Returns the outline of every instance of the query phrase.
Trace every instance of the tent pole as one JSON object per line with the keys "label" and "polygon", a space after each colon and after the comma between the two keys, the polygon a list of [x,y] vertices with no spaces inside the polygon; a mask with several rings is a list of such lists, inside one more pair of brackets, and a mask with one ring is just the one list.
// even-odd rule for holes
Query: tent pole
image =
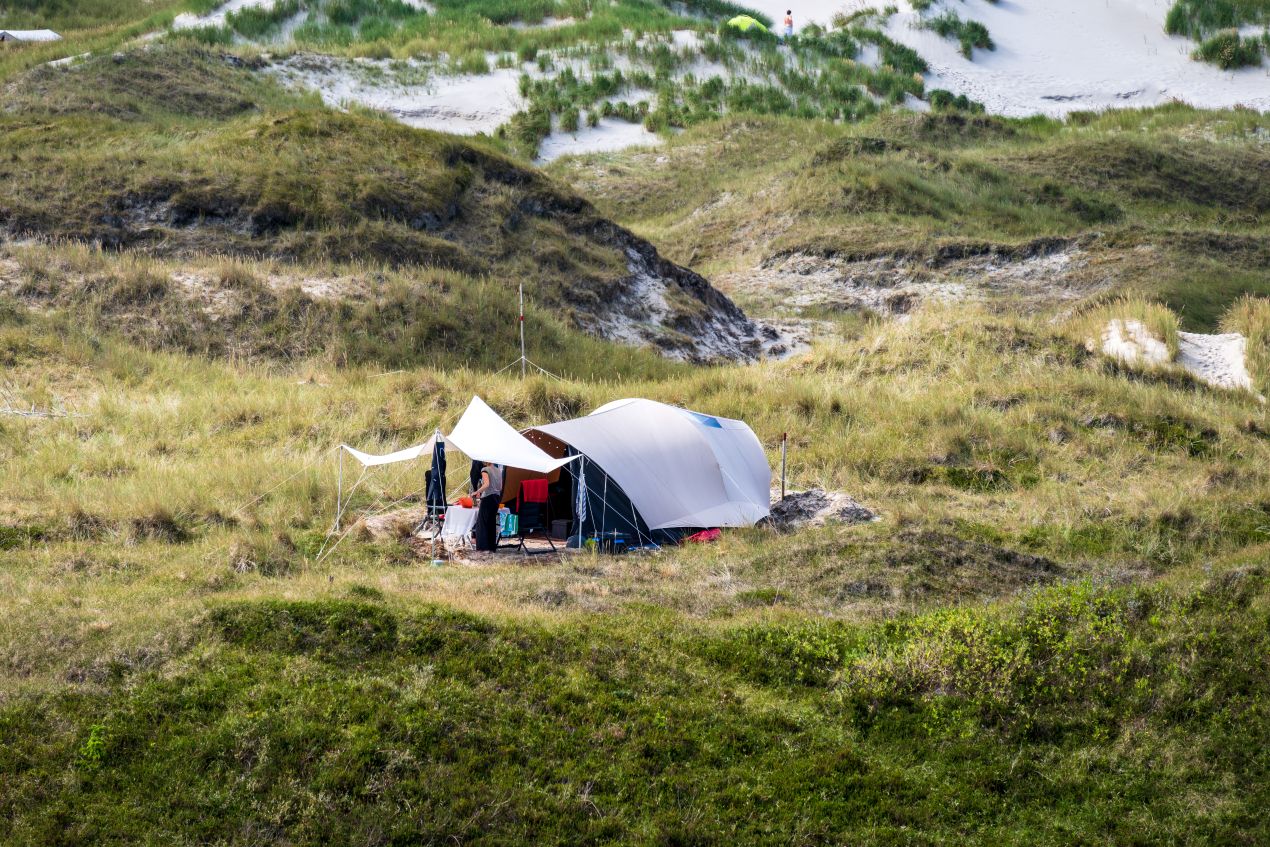
{"label": "tent pole", "polygon": [[337,483],[337,506],[335,516],[333,520],[332,532],[338,532],[339,528],[339,518],[341,513],[342,501],[342,484],[344,457],[344,451],[341,446],[339,453]]}
{"label": "tent pole", "polygon": [[787,433],[783,433],[781,445],[781,500],[784,500],[786,496],[786,466],[787,444]]}
{"label": "tent pole", "polygon": [[523,288],[523,280],[519,285],[519,317],[520,355],[520,361],[522,373],[522,382],[526,377],[526,364],[527,362],[525,344],[525,322]]}

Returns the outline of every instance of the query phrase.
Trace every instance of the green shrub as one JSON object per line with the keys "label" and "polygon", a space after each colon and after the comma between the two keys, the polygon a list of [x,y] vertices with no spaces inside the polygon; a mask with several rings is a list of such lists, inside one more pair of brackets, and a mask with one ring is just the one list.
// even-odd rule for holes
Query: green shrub
{"label": "green shrub", "polygon": [[942,15],[923,21],[922,26],[935,32],[942,37],[955,39],[959,42],[961,53],[968,59],[972,58],[973,48],[995,50],[995,45],[987,30],[979,21],[963,20],[953,11],[947,11]]}
{"label": "green shrub", "polygon": [[1192,55],[1196,59],[1214,64],[1224,69],[1261,65],[1264,46],[1263,40],[1256,38],[1242,38],[1237,31],[1232,30],[1219,33],[1202,41]]}
{"label": "green shrub", "polygon": [[332,600],[295,602],[275,600],[260,602],[244,602],[220,607],[210,612],[209,619],[215,633],[229,643],[249,649],[312,655],[323,660],[342,661],[362,660],[397,649],[397,618],[381,606],[356,601]]}
{"label": "green shrub", "polygon": [[571,106],[562,111],[560,122],[560,127],[562,131],[569,133],[575,133],[578,131],[580,122],[580,114],[577,107]]}

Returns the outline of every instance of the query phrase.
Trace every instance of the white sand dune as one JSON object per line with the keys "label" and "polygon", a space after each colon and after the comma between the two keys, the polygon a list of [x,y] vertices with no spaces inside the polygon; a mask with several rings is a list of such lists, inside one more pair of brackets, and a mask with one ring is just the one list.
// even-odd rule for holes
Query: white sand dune
{"label": "white sand dune", "polygon": [[916,49],[931,65],[927,88],[945,88],[983,102],[990,112],[1011,116],[1038,114],[1061,116],[1073,111],[1156,105],[1177,99],[1199,107],[1221,108],[1242,105],[1262,111],[1270,109],[1270,68],[1248,68],[1230,72],[1189,58],[1195,43],[1185,38],[1167,36],[1162,28],[1170,0],[1070,0],[1035,2],[969,0],[951,5],[964,17],[984,23],[997,46],[994,51],[975,50],[972,62],[959,54],[957,45],[929,31],[913,28],[918,16],[912,11],[896,14],[887,27],[892,37]]}
{"label": "white sand dune", "polygon": [[[975,50],[972,62],[961,56],[957,43],[914,26],[920,17],[906,0],[899,0],[900,10],[886,27],[889,36],[916,49],[931,65],[927,89],[943,88],[983,102],[990,112],[1010,116],[1044,115],[1061,116],[1072,111],[1155,105],[1177,99],[1197,106],[1219,108],[1242,105],[1262,111],[1270,110],[1270,66],[1227,71],[1189,58],[1195,42],[1166,34],[1162,25],[1172,0],[973,0],[943,4],[963,18],[978,20],[986,26],[997,46],[994,51]],[[777,21],[791,8],[798,28],[812,22],[828,25],[835,13],[879,4],[825,0],[803,3],[792,0],[748,0],[747,4]]]}
{"label": "white sand dune", "polygon": [[257,7],[272,8],[277,0],[230,0],[209,13],[201,16],[191,13],[186,13],[179,15],[173,20],[172,27],[177,30],[210,26],[218,27],[224,25],[228,14],[247,8]]}
{"label": "white sand dune", "polygon": [[544,139],[539,148],[538,163],[543,164],[565,155],[608,152],[641,146],[650,146],[662,143],[661,137],[646,130],[643,126],[612,118],[602,118],[597,127],[584,127],[573,133],[557,131]]}
{"label": "white sand dune", "polygon": [[406,125],[463,135],[492,132],[512,117],[523,105],[517,89],[521,68],[497,69],[488,74],[432,75],[424,83],[394,83],[388,62],[376,60],[346,60],[311,54],[299,54],[273,66],[270,70],[290,84],[318,92],[327,104],[334,107],[355,103],[389,113]]}

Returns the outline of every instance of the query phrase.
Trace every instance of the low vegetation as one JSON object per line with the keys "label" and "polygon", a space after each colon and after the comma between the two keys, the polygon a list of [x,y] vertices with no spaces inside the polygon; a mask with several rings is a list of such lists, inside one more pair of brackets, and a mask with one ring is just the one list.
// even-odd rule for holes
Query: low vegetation
{"label": "low vegetation", "polygon": [[1270,27],[1270,2],[1266,0],[1176,0],[1166,16],[1165,29],[1169,34],[1186,36],[1201,43],[1192,55],[1195,59],[1215,64],[1224,69],[1261,65],[1263,54],[1270,51],[1270,28],[1258,36],[1241,35],[1240,28],[1251,25],[1263,25]]}
{"label": "low vegetation", "polygon": [[994,50],[995,46],[986,27],[978,21],[961,19],[954,11],[948,10],[939,15],[923,20],[922,26],[933,31],[944,38],[958,41],[962,55],[968,59],[972,58],[974,48]]}
{"label": "low vegetation", "polygon": [[1224,69],[1232,69],[1261,64],[1263,54],[1270,46],[1270,33],[1257,37],[1243,37],[1236,31],[1224,31],[1204,39],[1193,53],[1194,58],[1215,64]]}
{"label": "low vegetation", "polygon": [[[1131,368],[1086,349],[1086,338],[1111,315],[1137,317],[1175,349],[1180,327],[1243,332],[1258,391],[1270,394],[1270,172],[1264,115],[1170,107],[1048,120],[991,118],[950,94],[921,90],[921,58],[885,40],[869,12],[787,45],[735,38],[687,14],[725,15],[726,2],[582,8],[527,0],[442,1],[426,14],[391,0],[283,1],[334,53],[406,57],[455,48],[455,67],[541,61],[512,133],[611,114],[683,130],[656,150],[567,158],[539,172],[515,139],[465,139],[411,130],[365,110],[336,111],[268,82],[255,48],[178,39],[25,74],[0,92],[0,221],[0,753],[0,843],[416,844],[1258,844],[1270,841],[1270,573],[1270,416],[1252,392],[1216,389],[1176,370]],[[338,443],[386,453],[451,428],[474,394],[516,426],[572,418],[619,397],[640,396],[748,421],[775,466],[787,433],[789,485],[848,492],[881,519],[782,532],[761,525],[658,554],[432,563],[398,540],[371,541],[355,520],[418,502],[423,468],[414,463],[344,478],[349,520],[333,532]],[[991,299],[919,299],[896,321],[869,310],[817,307],[814,346],[780,361],[693,367],[583,332],[634,264],[680,282],[684,317],[713,308],[699,276],[658,259],[653,243],[676,261],[731,280],[792,259],[913,278],[993,280]],[[65,46],[117,50],[145,22],[211,6],[67,0],[55,14],[99,19]],[[529,292],[528,353],[556,376],[500,371],[519,354],[515,290]],[[632,67],[563,52],[584,30],[623,44]],[[771,75],[771,87],[695,73],[706,50],[712,62]],[[281,26],[265,13],[236,12],[228,26],[263,43]],[[691,55],[661,34],[686,20],[702,35]],[[929,97],[931,114],[890,111],[898,92]],[[577,27],[494,27],[568,13]],[[3,75],[38,65],[32,52],[0,58]],[[856,64],[864,42],[878,46],[879,69]],[[468,468],[451,461],[451,494]]]}
{"label": "low vegetation", "polygon": [[1240,333],[1247,339],[1246,356],[1248,369],[1258,391],[1264,396],[1270,396],[1270,320],[1270,299],[1246,295],[1238,300],[1224,319],[1222,325],[1223,331]]}
{"label": "low vegetation", "polygon": [[669,257],[705,270],[709,276],[745,272],[793,254],[861,260],[919,262],[935,265],[991,252],[1018,260],[1041,253],[1076,249],[1088,260],[1064,270],[1065,285],[1109,294],[1138,293],[1170,307],[1191,330],[1212,331],[1231,304],[1244,292],[1270,293],[1262,270],[1270,259],[1268,220],[1270,159],[1257,134],[1266,131],[1266,118],[1251,112],[1208,113],[1177,105],[1147,110],[1074,115],[1065,122],[1036,118],[1020,122],[964,113],[882,114],[852,127],[781,119],[731,118],[690,130],[656,150],[604,155],[602,168],[591,159],[563,160],[549,169],[593,198],[601,211],[661,245]]}

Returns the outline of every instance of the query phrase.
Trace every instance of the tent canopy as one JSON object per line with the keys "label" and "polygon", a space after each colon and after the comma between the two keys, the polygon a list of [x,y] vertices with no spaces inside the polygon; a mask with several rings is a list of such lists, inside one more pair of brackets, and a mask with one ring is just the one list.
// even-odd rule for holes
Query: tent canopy
{"label": "tent canopy", "polygon": [[346,444],[339,445],[365,467],[371,467],[416,459],[422,456],[430,456],[437,441],[445,442],[444,436],[437,432],[425,442],[387,454],[379,455],[362,452]]}
{"label": "tent canopy", "polygon": [[346,445],[340,446],[366,467],[370,467],[411,460],[430,455],[438,440],[475,460],[484,461],[541,474],[549,473],[572,461],[574,457],[554,458],[532,443],[508,424],[479,397],[474,397],[449,436],[437,432],[425,442],[387,454],[379,455],[366,453]]}
{"label": "tent canopy", "polygon": [[44,42],[61,40],[61,36],[52,30],[42,29],[40,30],[0,30],[0,41]]}
{"label": "tent canopy", "polygon": [[548,473],[572,461],[574,457],[554,458],[531,442],[504,420],[480,398],[474,396],[467,409],[448,437],[449,443],[472,459],[539,473]]}
{"label": "tent canopy", "polygon": [[748,15],[739,15],[728,20],[727,24],[743,32],[747,32],[752,28],[757,28],[757,30],[764,32],[768,32],[767,27],[763,25],[760,21]]}
{"label": "tent canopy", "polygon": [[763,448],[750,428],[740,421],[701,414],[645,399],[625,399],[604,405],[586,417],[533,428],[528,434],[541,433],[570,446],[601,467],[624,491],[650,528],[750,526],[769,513],[771,474]]}

